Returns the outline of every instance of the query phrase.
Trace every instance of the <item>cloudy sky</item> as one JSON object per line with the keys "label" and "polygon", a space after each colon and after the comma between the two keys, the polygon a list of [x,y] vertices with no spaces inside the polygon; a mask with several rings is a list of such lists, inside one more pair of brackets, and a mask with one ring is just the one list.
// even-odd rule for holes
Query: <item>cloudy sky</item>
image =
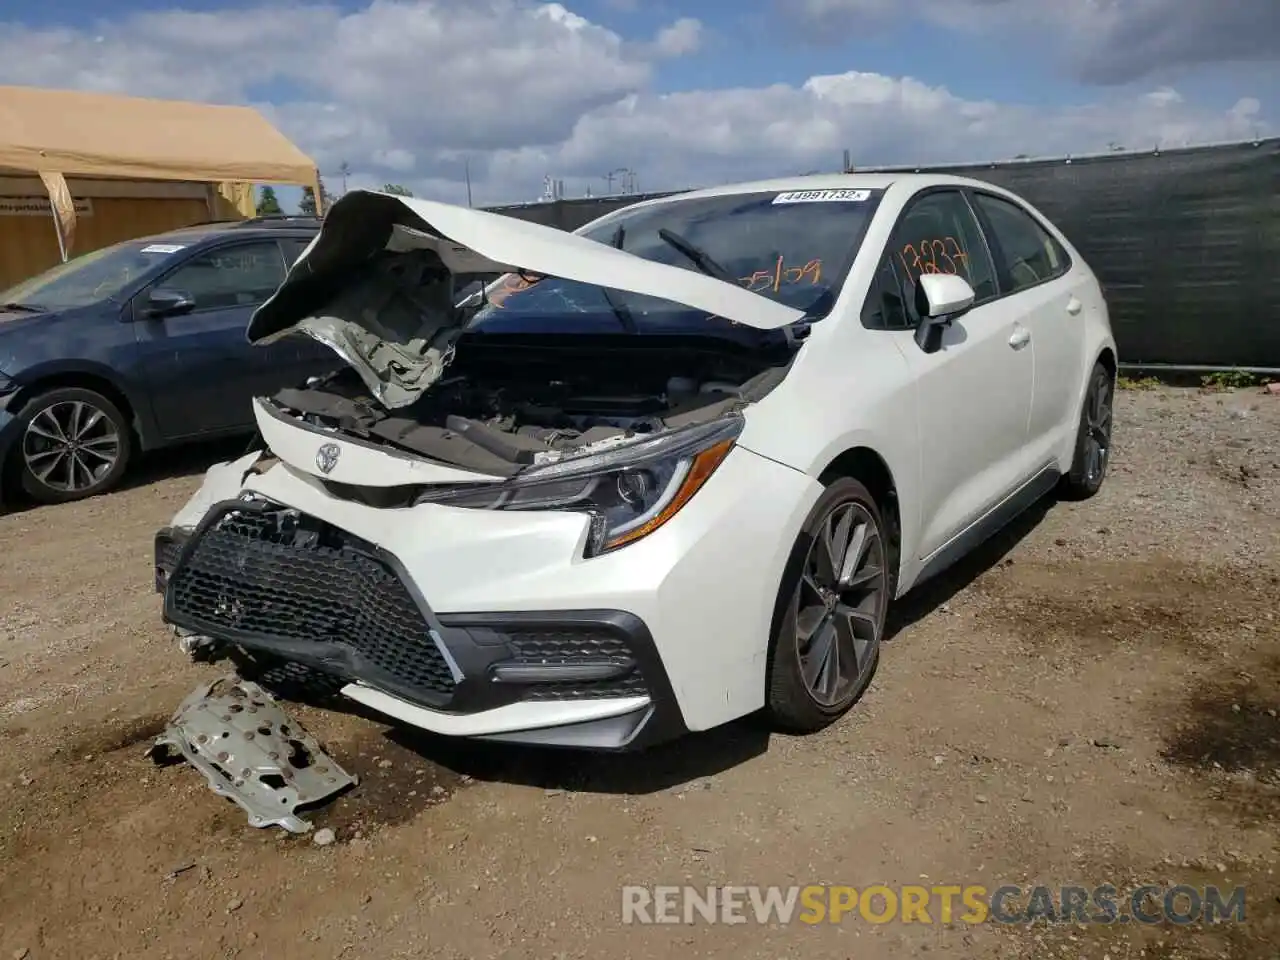
{"label": "cloudy sky", "polygon": [[535,199],[547,174],[563,180],[569,196],[607,192],[609,171],[631,169],[641,191],[838,168],[845,148],[860,165],[979,160],[1209,142],[1275,134],[1280,123],[1280,0],[562,0],[385,0],[327,3],[305,0],[189,0],[181,9],[152,0],[5,0],[0,11],[0,81],[256,105],[316,160],[333,190],[346,163],[348,188],[400,182],[422,196],[465,202],[464,169],[469,165],[477,205]]}

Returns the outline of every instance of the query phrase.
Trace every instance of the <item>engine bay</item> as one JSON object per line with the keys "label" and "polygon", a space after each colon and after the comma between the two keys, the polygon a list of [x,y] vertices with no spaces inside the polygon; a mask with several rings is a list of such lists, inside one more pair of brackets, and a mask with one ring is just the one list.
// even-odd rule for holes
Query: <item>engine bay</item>
{"label": "engine bay", "polygon": [[464,337],[446,375],[411,405],[389,410],[379,404],[350,367],[302,387],[281,390],[271,399],[277,413],[322,430],[334,430],[370,442],[385,444],[441,463],[507,478],[526,468],[590,452],[638,437],[714,419],[761,399],[783,379],[795,348],[786,338],[761,337],[758,344],[688,342],[656,337],[521,337],[487,335],[469,344]]}

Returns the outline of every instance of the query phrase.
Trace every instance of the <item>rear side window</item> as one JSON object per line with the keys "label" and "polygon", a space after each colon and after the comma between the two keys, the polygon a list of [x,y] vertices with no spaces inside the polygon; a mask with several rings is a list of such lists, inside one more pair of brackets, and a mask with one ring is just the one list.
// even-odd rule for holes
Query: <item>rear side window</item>
{"label": "rear side window", "polygon": [[984,193],[975,193],[975,203],[987,221],[1004,293],[1013,293],[1059,277],[1069,270],[1069,258],[1062,246],[1029,214],[1015,203]]}
{"label": "rear side window", "polygon": [[967,201],[959,191],[948,190],[927,194],[911,202],[898,222],[881,262],[863,316],[864,325],[876,329],[914,329],[920,321],[915,304],[916,285],[921,274],[931,273],[959,275],[969,282],[975,292],[975,304],[993,299],[998,294],[994,268],[979,226]]}
{"label": "rear side window", "polygon": [[313,238],[288,237],[281,240],[286,260],[287,267],[291,268],[310,244]]}

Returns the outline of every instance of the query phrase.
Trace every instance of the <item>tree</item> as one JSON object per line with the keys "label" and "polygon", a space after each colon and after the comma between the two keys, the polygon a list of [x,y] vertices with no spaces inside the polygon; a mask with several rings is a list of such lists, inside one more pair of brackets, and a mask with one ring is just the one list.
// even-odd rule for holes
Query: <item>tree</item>
{"label": "tree", "polygon": [[[316,196],[314,188],[307,186],[302,189],[302,196],[299,203],[299,212],[306,216],[317,216]],[[322,178],[319,183],[323,207],[326,212],[331,200]]]}
{"label": "tree", "polygon": [[383,192],[397,196],[410,197],[414,196],[413,192],[407,188],[399,184],[388,183],[383,186]]}
{"label": "tree", "polygon": [[256,207],[256,214],[261,217],[266,216],[279,215],[283,213],[273,187],[268,185],[261,187]]}

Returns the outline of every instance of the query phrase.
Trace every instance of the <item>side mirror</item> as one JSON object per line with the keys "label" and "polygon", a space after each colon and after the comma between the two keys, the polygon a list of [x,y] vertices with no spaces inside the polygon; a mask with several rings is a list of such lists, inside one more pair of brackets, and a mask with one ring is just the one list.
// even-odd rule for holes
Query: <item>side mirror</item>
{"label": "side mirror", "polygon": [[152,318],[160,318],[188,313],[194,309],[196,305],[194,298],[189,294],[175,290],[158,288],[151,291],[148,300],[146,315]]}
{"label": "side mirror", "polygon": [[971,308],[976,297],[975,291],[962,276],[945,274],[921,274],[918,279],[915,292],[916,312],[923,318],[916,330],[916,343],[928,354],[940,349],[943,331],[958,317]]}

